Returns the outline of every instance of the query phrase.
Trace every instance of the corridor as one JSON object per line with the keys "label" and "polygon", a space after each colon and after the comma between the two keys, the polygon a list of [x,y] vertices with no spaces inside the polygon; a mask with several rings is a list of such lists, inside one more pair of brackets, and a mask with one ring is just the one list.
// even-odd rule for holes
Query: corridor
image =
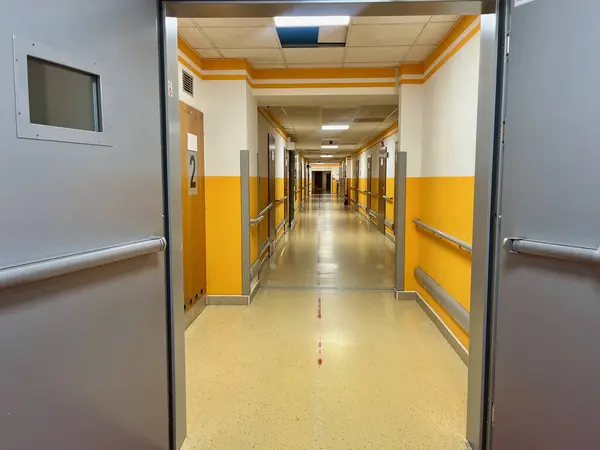
{"label": "corridor", "polygon": [[393,293],[394,245],[359,214],[344,206],[342,200],[329,196],[312,196],[297,219],[297,223],[261,275],[262,288],[250,307],[209,306],[186,331],[186,353],[188,436],[183,449],[463,449],[466,417],[466,367],[418,305],[412,301],[395,301]]}

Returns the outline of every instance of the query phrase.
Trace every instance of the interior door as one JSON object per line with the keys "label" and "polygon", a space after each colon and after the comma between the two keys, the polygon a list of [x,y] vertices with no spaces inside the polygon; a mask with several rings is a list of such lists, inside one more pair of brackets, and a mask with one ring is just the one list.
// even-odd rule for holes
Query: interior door
{"label": "interior door", "polygon": [[[144,0],[102,0],[63,0],[51,4],[37,0],[5,1],[0,20],[0,226],[0,395],[0,447],[4,450],[27,449],[169,449],[169,345],[167,341],[168,306],[165,255],[156,244],[165,235],[161,116],[161,86],[157,3]],[[28,279],[18,276],[25,271],[33,277]]]}
{"label": "interior door", "polygon": [[288,212],[289,226],[291,226],[294,220],[295,216],[295,210],[296,188],[296,157],[294,152],[290,151],[286,152],[289,158],[288,161],[289,178],[288,183]]}
{"label": "interior door", "polygon": [[289,186],[290,182],[289,169],[289,153],[287,149],[284,149],[284,196],[288,196],[288,200],[284,201],[284,217],[289,224]]}
{"label": "interior door", "polygon": [[354,201],[355,199],[354,207],[357,211],[358,209],[359,197],[359,190],[360,182],[359,184],[360,168],[360,163],[358,159],[355,160],[354,169],[354,178],[353,182],[354,186]]}
{"label": "interior door", "polygon": [[384,235],[385,233],[386,203],[386,198],[385,200],[386,193],[387,171],[387,148],[381,148],[379,156],[379,190],[377,200],[378,198],[378,228]]}
{"label": "interior door", "polygon": [[367,160],[367,180],[366,191],[367,189],[366,199],[367,215],[371,211],[372,207],[372,194],[371,196],[372,188],[372,155],[368,155]]}
{"label": "interior door", "polygon": [[269,187],[268,198],[269,204],[272,205],[268,212],[269,226],[269,242],[271,243],[269,251],[272,255],[276,247],[274,247],[276,235],[275,231],[276,227],[276,206],[273,202],[276,200],[275,191],[276,187],[275,170],[276,141],[274,136],[268,133],[268,145],[269,149],[268,162],[268,183]]}
{"label": "interior door", "polygon": [[600,274],[596,250],[600,245],[600,211],[596,198],[600,190],[598,138],[598,111],[600,107],[600,90],[597,85],[600,2],[593,0],[566,2],[562,0],[544,0],[529,2],[515,2],[510,15],[510,50],[507,69],[505,131],[501,185],[501,240],[509,239],[500,251],[499,270],[497,274],[497,309],[492,448],[496,450],[600,448],[600,407],[600,358],[597,351],[600,338]]}
{"label": "interior door", "polygon": [[[203,113],[180,101],[180,145],[182,192],[183,258],[184,278],[184,311],[188,310],[198,303],[204,303],[204,295],[206,291],[206,244],[205,221],[205,191],[204,158]],[[204,306],[200,305],[200,309]]]}

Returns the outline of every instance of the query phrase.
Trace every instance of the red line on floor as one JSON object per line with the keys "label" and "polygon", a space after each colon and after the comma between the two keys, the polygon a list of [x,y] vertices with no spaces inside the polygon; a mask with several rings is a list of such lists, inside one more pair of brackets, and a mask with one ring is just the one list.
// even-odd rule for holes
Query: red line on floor
{"label": "red line on floor", "polygon": [[318,358],[317,362],[318,366],[321,366],[323,362],[322,353],[323,355],[323,349],[322,338],[320,337],[318,342],[317,349],[317,354]]}
{"label": "red line on floor", "polygon": [[321,319],[322,315],[321,300],[321,296],[319,295],[317,302],[317,315],[318,319]]}

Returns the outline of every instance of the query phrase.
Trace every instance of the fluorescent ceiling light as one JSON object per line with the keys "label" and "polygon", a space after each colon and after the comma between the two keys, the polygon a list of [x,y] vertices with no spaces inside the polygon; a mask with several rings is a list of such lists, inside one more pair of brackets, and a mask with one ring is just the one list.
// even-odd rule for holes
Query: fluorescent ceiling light
{"label": "fluorescent ceiling light", "polygon": [[328,125],[322,125],[322,130],[348,130],[350,125],[339,124],[339,125],[330,124]]}
{"label": "fluorescent ceiling light", "polygon": [[277,27],[307,27],[330,26],[347,26],[350,20],[350,16],[281,16],[273,18]]}
{"label": "fluorescent ceiling light", "polygon": [[333,155],[321,155],[321,158],[333,158]]}
{"label": "fluorescent ceiling light", "polygon": [[321,145],[321,148],[324,149],[338,149],[339,146],[337,145]]}

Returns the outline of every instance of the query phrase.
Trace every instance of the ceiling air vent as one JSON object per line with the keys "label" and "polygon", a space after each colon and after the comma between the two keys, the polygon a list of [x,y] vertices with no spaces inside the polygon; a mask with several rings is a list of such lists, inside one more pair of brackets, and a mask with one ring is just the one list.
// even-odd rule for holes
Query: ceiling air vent
{"label": "ceiling air vent", "polygon": [[183,91],[187,93],[192,96],[194,95],[194,80],[192,75],[185,71],[182,71],[182,81]]}

